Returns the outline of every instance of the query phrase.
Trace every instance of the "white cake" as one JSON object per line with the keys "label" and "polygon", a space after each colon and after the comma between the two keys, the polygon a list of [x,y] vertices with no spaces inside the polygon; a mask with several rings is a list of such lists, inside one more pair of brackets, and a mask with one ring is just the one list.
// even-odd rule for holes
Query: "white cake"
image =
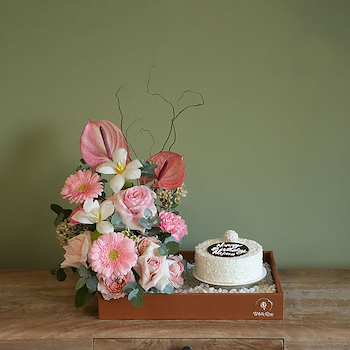
{"label": "white cake", "polygon": [[257,281],[264,276],[263,259],[263,251],[260,244],[252,240],[239,238],[235,231],[229,230],[224,235],[223,239],[213,239],[207,240],[199,244],[195,248],[195,266],[193,274],[198,280],[212,284],[229,285],[242,285]]}

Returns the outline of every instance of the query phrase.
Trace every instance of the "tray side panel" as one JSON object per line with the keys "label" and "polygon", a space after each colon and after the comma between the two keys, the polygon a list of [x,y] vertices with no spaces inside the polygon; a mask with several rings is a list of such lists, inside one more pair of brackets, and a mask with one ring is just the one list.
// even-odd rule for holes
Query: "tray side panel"
{"label": "tray side panel", "polygon": [[[99,318],[102,319],[283,319],[284,297],[280,283],[277,269],[272,252],[264,252],[264,260],[270,263],[276,286],[279,284],[277,293],[262,294],[258,293],[246,294],[235,293],[229,294],[207,294],[203,293],[189,294],[145,294],[142,307],[138,308],[125,298],[107,301],[99,294],[98,299]],[[193,251],[184,252],[183,256],[189,261],[194,255]]]}

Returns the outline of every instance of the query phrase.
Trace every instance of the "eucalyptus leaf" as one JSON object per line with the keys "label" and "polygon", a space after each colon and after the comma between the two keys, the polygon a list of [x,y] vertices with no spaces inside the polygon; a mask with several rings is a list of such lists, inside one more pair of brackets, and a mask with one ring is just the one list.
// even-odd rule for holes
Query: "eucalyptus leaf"
{"label": "eucalyptus leaf", "polygon": [[62,280],[63,282],[66,278],[66,274],[65,271],[61,268],[59,268],[56,273],[56,279],[61,282]]}
{"label": "eucalyptus leaf", "polygon": [[98,283],[98,279],[97,279],[96,275],[91,275],[86,281],[86,285],[89,291],[92,292],[96,292]]}
{"label": "eucalyptus leaf", "polygon": [[159,248],[158,249],[159,254],[168,256],[169,255],[174,255],[178,253],[180,245],[175,241],[169,241],[166,243],[161,243]]}
{"label": "eucalyptus leaf", "polygon": [[138,219],[139,224],[147,229],[151,229],[152,227],[149,223],[147,219],[143,217]]}
{"label": "eucalyptus leaf", "polygon": [[161,218],[159,217],[155,217],[153,216],[149,218],[149,221],[152,226],[156,226],[161,222]]}
{"label": "eucalyptus leaf", "polygon": [[70,209],[64,209],[60,206],[56,204],[51,204],[50,208],[57,214],[57,218],[55,219],[54,224],[56,226],[69,217],[72,212],[72,210]]}
{"label": "eucalyptus leaf", "polygon": [[138,292],[135,297],[134,296],[131,300],[134,306],[138,307],[139,308],[141,307],[143,303],[144,291],[142,287],[140,286],[139,285]]}
{"label": "eucalyptus leaf", "polygon": [[57,226],[64,221],[64,215],[63,213],[59,213],[54,221],[54,225]]}
{"label": "eucalyptus leaf", "polygon": [[88,276],[89,278],[91,274],[89,270],[83,265],[81,265],[78,269],[78,274],[82,277],[86,278],[87,280]]}
{"label": "eucalyptus leaf", "polygon": [[167,251],[166,250],[165,245],[162,244],[161,246],[161,243],[158,249],[158,253],[163,256],[166,256],[167,255]]}
{"label": "eucalyptus leaf", "polygon": [[160,228],[158,227],[152,227],[146,234],[146,231],[144,235],[149,236],[155,236],[159,234],[160,232]]}
{"label": "eucalyptus leaf", "polygon": [[174,255],[178,253],[180,246],[178,243],[179,242],[172,241],[167,243],[166,244],[166,249],[168,253],[167,255]]}
{"label": "eucalyptus leaf", "polygon": [[75,302],[75,307],[78,308],[84,305],[91,300],[95,293],[90,293],[85,284],[83,287],[79,289],[76,293]]}
{"label": "eucalyptus leaf", "polygon": [[152,217],[152,211],[151,210],[147,208],[144,212],[145,219],[146,217],[147,219],[151,217]]}
{"label": "eucalyptus leaf", "polygon": [[181,262],[184,268],[184,270],[185,272],[187,268],[187,264],[188,264],[186,260],[184,259],[182,260],[181,261]]}
{"label": "eucalyptus leaf", "polygon": [[120,224],[122,220],[121,216],[117,213],[116,213],[112,216],[111,221],[111,222],[113,225],[117,225]]}
{"label": "eucalyptus leaf", "polygon": [[176,241],[174,237],[172,236],[167,237],[164,241],[164,244],[167,244],[169,242],[175,242]]}
{"label": "eucalyptus leaf", "polygon": [[75,290],[78,290],[84,286],[86,282],[86,278],[82,277],[77,281],[75,288]]}
{"label": "eucalyptus leaf", "polygon": [[170,284],[166,286],[162,291],[162,293],[168,294],[172,294],[173,293],[175,288],[171,285]]}
{"label": "eucalyptus leaf", "polygon": [[137,289],[133,289],[128,295],[128,300],[130,300],[135,297],[136,297],[139,292],[139,289],[135,288]]}
{"label": "eucalyptus leaf", "polygon": [[124,293],[128,294],[137,287],[138,283],[136,282],[133,282],[126,284],[123,288]]}
{"label": "eucalyptus leaf", "polygon": [[157,164],[153,164],[153,162],[152,160],[148,161],[145,161],[142,157],[141,161],[142,167],[140,168],[141,172],[141,176],[145,176],[149,179],[152,179],[154,176],[154,169],[158,167],[158,165]]}
{"label": "eucalyptus leaf", "polygon": [[165,239],[171,236],[171,234],[166,232],[159,232],[158,235],[159,240],[162,242],[164,242]]}

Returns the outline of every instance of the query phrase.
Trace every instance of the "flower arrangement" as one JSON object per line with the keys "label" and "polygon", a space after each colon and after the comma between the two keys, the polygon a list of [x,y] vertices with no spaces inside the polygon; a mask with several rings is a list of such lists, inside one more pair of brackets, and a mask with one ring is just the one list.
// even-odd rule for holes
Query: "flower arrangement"
{"label": "flower arrangement", "polygon": [[[182,287],[183,281],[182,275],[186,262],[179,252],[183,239],[188,233],[186,224],[176,208],[188,191],[184,188],[186,169],[182,156],[171,151],[162,150],[148,159],[132,159],[128,142],[121,128],[106,120],[100,120],[95,122],[89,121],[84,128],[80,138],[81,162],[75,173],[67,178],[61,192],[63,198],[76,205],[74,209],[64,209],[55,203],[50,206],[58,215],[55,221],[57,237],[65,251],[64,260],[59,267],[50,271],[60,282],[66,279],[66,269],[72,269],[77,276],[75,306],[79,307],[87,303],[97,291],[107,300],[127,297],[137,308],[142,306],[144,293],[173,293],[174,289]],[[173,114],[171,128],[178,115]],[[102,177],[110,174],[110,181]],[[111,189],[111,195],[106,195],[107,189]]]}

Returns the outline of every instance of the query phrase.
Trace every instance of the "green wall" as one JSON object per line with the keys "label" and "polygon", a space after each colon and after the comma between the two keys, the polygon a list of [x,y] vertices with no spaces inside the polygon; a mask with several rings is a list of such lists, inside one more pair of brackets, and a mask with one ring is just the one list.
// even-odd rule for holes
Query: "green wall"
{"label": "green wall", "polygon": [[[177,141],[172,150],[186,155],[188,197],[179,208],[191,231],[185,242],[184,249],[193,249],[196,244],[208,238],[219,237],[228,229],[235,229],[241,236],[259,241],[267,251],[273,249],[279,268],[350,268],[350,188],[349,184],[350,118],[350,1],[325,1],[195,0],[177,1],[1,0],[0,9],[1,179],[1,268],[50,268],[62,261],[63,251],[55,237],[54,214],[48,207],[52,203],[69,206],[59,195],[65,179],[73,172],[80,158],[79,136],[88,120],[108,119],[119,125],[120,121],[115,94],[119,86],[125,126],[135,122],[129,131],[129,137],[139,157],[147,157],[152,140],[141,128],[150,129],[157,141],[151,152],[159,151],[169,129],[171,110],[160,98],[147,94],[146,86],[150,67],[154,66],[150,88],[175,103],[185,89],[197,90],[204,96],[205,106],[187,110],[176,122]],[[198,98],[189,96],[184,103],[198,103]]]}

